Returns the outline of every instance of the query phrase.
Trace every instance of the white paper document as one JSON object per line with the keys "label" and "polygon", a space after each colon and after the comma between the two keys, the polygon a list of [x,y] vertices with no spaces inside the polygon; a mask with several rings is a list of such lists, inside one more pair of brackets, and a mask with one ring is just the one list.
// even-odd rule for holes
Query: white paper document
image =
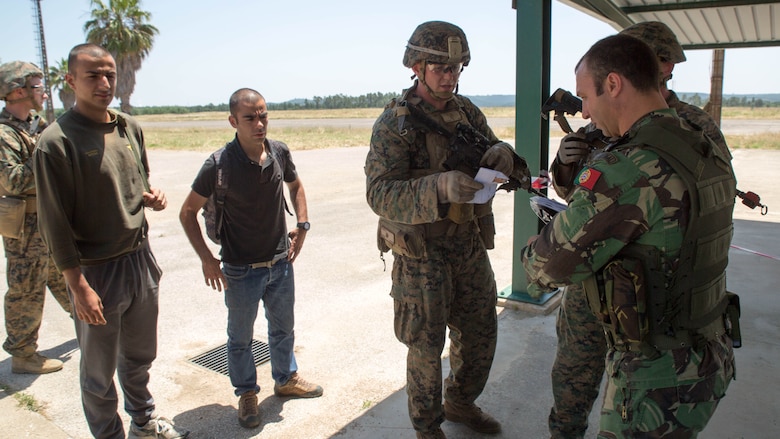
{"label": "white paper document", "polygon": [[480,168],[474,179],[476,181],[483,184],[483,188],[476,192],[474,198],[468,203],[481,204],[486,203],[495,195],[498,185],[507,182],[509,177],[498,171],[485,168]]}

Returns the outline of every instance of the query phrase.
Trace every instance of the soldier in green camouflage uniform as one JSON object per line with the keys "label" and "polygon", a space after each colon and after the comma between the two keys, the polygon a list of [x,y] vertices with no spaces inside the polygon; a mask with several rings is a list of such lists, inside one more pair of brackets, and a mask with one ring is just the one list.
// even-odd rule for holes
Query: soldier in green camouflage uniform
{"label": "soldier in green camouflage uniform", "polygon": [[[440,425],[446,419],[464,424],[481,433],[498,433],[501,424],[473,403],[484,389],[493,360],[497,337],[496,286],[487,251],[492,245],[494,230],[490,203],[477,205],[467,203],[482,186],[461,170],[447,170],[443,164],[451,154],[448,137],[422,121],[425,117],[452,133],[458,123],[470,125],[489,139],[492,145],[482,157],[481,165],[530,184],[527,167],[514,166],[515,155],[512,147],[499,140],[488,126],[485,115],[468,99],[457,94],[457,84],[462,68],[469,64],[470,56],[465,35],[459,27],[446,22],[427,22],[418,26],[409,40],[403,61],[419,79],[397,100],[393,100],[375,123],[365,167],[368,204],[381,217],[378,236],[380,251],[393,250],[394,260],[391,295],[395,301],[395,336],[408,347],[407,366],[407,389],[409,414],[418,438],[444,438]],[[441,359],[447,327],[450,331],[450,373],[443,386]]]}
{"label": "soldier in green camouflage uniform", "polygon": [[[589,308],[580,285],[569,285],[564,288],[556,326],[558,338],[558,349],[551,373],[554,404],[549,417],[549,427],[552,438],[557,439],[582,438],[587,428],[589,413],[598,394],[604,370],[604,359],[607,349],[602,328]],[[658,22],[643,22],[631,26],[620,32],[642,40],[654,50],[658,59],[661,79],[660,89],[669,107],[675,109],[679,117],[694,127],[700,128],[720,148],[720,152],[730,160],[731,156],[723,135],[714,119],[700,108],[681,101],[673,91],[667,88],[667,83],[671,78],[674,65],[686,60],[683,50],[674,34],[665,24]],[[582,158],[589,154],[593,154],[585,144],[576,139],[580,136],[575,134],[563,139],[558,154],[551,167],[555,189],[559,196],[567,198],[575,188],[573,178],[582,170]],[[587,132],[596,128],[589,124],[583,131]]]}
{"label": "soldier in green camouflage uniform", "polygon": [[[584,283],[584,290],[571,290],[566,297],[591,308],[607,335],[608,349],[606,365],[608,379],[598,438],[649,437],[695,438],[713,414],[734,373],[734,356],[723,313],[728,301],[725,289],[725,267],[732,230],[731,221],[735,183],[730,163],[715,144],[680,120],[673,109],[667,109],[657,89],[658,66],[650,49],[640,41],[622,34],[604,39],[593,46],[577,66],[577,92],[583,99],[583,114],[609,137],[619,137],[612,145],[590,157],[577,178],[567,210],[556,216],[523,251],[523,264],[529,274],[529,292]],[[692,161],[707,170],[700,181],[685,169]],[[707,224],[713,246],[705,245],[700,228]],[[702,300],[691,300],[691,286],[702,286]],[[712,251],[704,255],[695,252],[706,246]]]}
{"label": "soldier in green camouflage uniform", "polygon": [[47,285],[54,297],[66,312],[71,313],[71,305],[69,301],[64,279],[50,259],[48,251],[40,236],[37,223],[35,183],[30,159],[38,135],[46,126],[45,120],[33,112],[42,110],[43,101],[48,98],[44,92],[42,82],[43,72],[31,63],[16,61],[0,65],[0,98],[7,102],[0,116],[0,195],[26,199],[27,210],[24,219],[23,233],[19,238],[3,237],[7,264],[7,277],[8,291],[5,297],[5,320],[7,335],[3,347],[12,357],[12,372],[17,373],[48,373],[62,369],[62,361],[49,359],[36,352],[38,332],[42,319],[45,291]]}

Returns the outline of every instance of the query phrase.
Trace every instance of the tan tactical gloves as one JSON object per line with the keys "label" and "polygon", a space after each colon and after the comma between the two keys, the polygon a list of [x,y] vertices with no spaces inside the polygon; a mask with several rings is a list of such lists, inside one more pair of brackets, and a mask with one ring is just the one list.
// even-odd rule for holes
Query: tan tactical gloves
{"label": "tan tactical gloves", "polygon": [[442,172],[437,179],[437,187],[438,201],[443,204],[450,203],[465,203],[473,199],[476,192],[484,187],[482,184],[477,182],[466,174],[460,171],[454,170],[452,171]]}
{"label": "tan tactical gloves", "polygon": [[516,154],[513,148],[505,142],[501,142],[494,145],[487,150],[480,161],[480,166],[498,171],[509,177],[519,180],[521,189],[528,190],[531,186],[531,176],[525,160]]}
{"label": "tan tactical gloves", "polygon": [[480,162],[480,166],[498,171],[507,176],[511,176],[514,166],[514,159],[515,153],[512,147],[505,142],[500,142],[490,147],[483,155]]}

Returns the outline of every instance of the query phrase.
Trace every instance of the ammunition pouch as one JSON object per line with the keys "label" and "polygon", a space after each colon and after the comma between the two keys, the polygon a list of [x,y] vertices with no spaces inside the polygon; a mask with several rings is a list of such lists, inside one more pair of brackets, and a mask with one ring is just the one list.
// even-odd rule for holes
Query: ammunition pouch
{"label": "ammunition pouch", "polygon": [[395,253],[408,257],[417,259],[422,258],[426,255],[425,236],[425,225],[414,225],[395,222],[380,217],[378,222],[377,241],[378,249],[383,253],[391,250]]}
{"label": "ammunition pouch", "polygon": [[678,302],[680,298],[663,298],[671,291],[665,290],[657,277],[657,270],[648,270],[647,263],[631,257],[618,257],[609,263],[600,271],[582,283],[591,310],[603,325],[609,347],[619,352],[640,352],[649,358],[657,358],[661,351],[691,347],[698,349],[708,341],[714,340],[723,335],[729,335],[735,348],[741,346],[740,315],[739,296],[728,291],[724,296],[718,296],[717,291],[722,289],[725,276],[718,277],[710,283],[693,291],[690,310],[682,313],[671,304]]}
{"label": "ammunition pouch", "polygon": [[474,205],[465,203],[464,204],[456,203],[451,203],[449,207],[446,218],[451,221],[457,224],[463,224],[472,221],[474,218]]}
{"label": "ammunition pouch", "polygon": [[491,212],[491,214],[478,218],[477,222],[479,229],[480,236],[486,249],[495,249],[495,225],[494,216]]}
{"label": "ammunition pouch", "polygon": [[[641,263],[638,259],[630,258],[618,258],[611,261],[598,273],[585,281],[583,285],[591,309],[605,328],[605,332],[609,346],[620,351],[632,351],[647,349],[642,346],[647,339],[650,329],[645,282],[645,274]],[[649,355],[654,357],[654,353],[648,350]]]}
{"label": "ammunition pouch", "polygon": [[0,234],[8,238],[19,239],[23,236],[25,220],[25,215],[28,209],[27,205],[32,204],[34,213],[35,200],[29,204],[25,198],[2,196],[0,199]]}
{"label": "ammunition pouch", "polygon": [[492,212],[492,203],[486,203],[484,204],[479,204],[474,206],[474,211],[479,229],[480,236],[486,249],[495,249],[495,234],[496,232],[494,216]]}
{"label": "ammunition pouch", "polygon": [[724,316],[724,321],[726,328],[726,332],[732,340],[732,345],[734,348],[738,348],[742,346],[741,332],[739,320],[741,314],[741,310],[739,297],[736,293],[727,292],[727,297],[728,303],[726,308],[726,312]]}
{"label": "ammunition pouch", "polygon": [[473,231],[474,221],[461,224],[457,224],[445,219],[437,222],[422,225],[425,231],[425,238],[429,240],[445,236],[451,237]]}

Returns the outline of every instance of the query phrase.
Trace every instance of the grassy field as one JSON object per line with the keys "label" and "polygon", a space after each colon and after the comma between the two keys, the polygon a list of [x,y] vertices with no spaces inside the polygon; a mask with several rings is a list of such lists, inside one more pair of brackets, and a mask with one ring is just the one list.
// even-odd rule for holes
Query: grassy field
{"label": "grassy field", "polygon": [[[367,146],[371,136],[371,128],[306,127],[296,128],[277,128],[270,126],[271,137],[282,140],[289,145],[292,150],[302,150],[336,147]],[[209,151],[215,150],[233,138],[235,131],[230,128],[174,128],[148,127],[144,129],[147,146],[152,149],[163,149]],[[382,109],[367,109],[311,110],[270,111],[271,124],[276,119],[318,119],[361,118],[376,119],[381,113]],[[780,136],[769,133],[759,133],[752,135],[725,136],[730,148],[763,149],[780,149]],[[142,125],[146,121],[157,121],[164,122],[226,120],[228,116],[227,112],[211,112],[207,113],[155,115],[137,116]],[[751,108],[725,107],[722,112],[722,119],[780,119],[780,108]],[[488,107],[482,109],[488,118],[498,117],[515,118],[515,109],[511,107]],[[504,139],[514,139],[515,131],[513,127],[495,129],[497,137]],[[551,136],[562,135],[557,125],[552,123],[551,128]]]}

